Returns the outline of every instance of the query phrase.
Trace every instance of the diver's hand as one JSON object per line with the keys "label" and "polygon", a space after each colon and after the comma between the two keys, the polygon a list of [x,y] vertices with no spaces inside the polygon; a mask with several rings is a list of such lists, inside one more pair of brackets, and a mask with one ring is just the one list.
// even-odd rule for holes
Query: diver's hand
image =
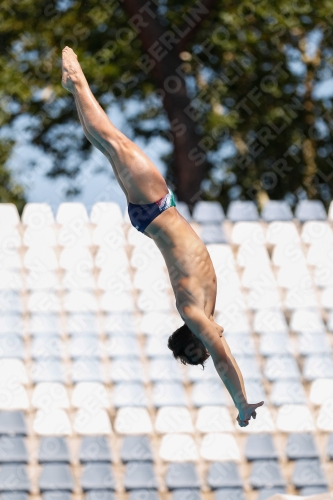
{"label": "diver's hand", "polygon": [[246,427],[249,423],[249,419],[250,421],[251,417],[255,419],[256,417],[256,409],[264,404],[264,400],[259,403],[255,404],[248,404],[248,403],[242,406],[239,410],[239,414],[236,419],[240,427]]}

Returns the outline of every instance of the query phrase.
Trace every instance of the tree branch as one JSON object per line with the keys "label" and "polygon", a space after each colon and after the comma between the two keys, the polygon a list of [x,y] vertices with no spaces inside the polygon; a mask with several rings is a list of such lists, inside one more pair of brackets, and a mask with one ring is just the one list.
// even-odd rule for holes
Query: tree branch
{"label": "tree branch", "polygon": [[[130,24],[136,31],[142,43],[145,53],[150,48],[152,44],[158,40],[165,32],[170,30],[169,26],[166,28],[160,24],[156,10],[156,6],[151,2],[147,2],[144,0],[123,0],[125,9],[130,18]],[[212,10],[217,3],[217,0],[198,0],[188,11],[187,16],[190,21],[184,22],[178,32],[185,33],[173,50],[178,54],[184,50],[189,42],[191,41],[205,19],[210,15]],[[194,11],[195,7],[201,7],[201,12]]]}
{"label": "tree branch", "polygon": [[[200,19],[192,28],[181,40],[178,45],[178,53],[179,53],[185,50],[187,45],[194,37],[196,33],[200,27],[202,23],[211,13],[211,11],[217,3],[217,0],[198,0],[195,5],[200,5],[204,7],[206,12],[200,15]],[[180,29],[183,33],[188,25],[189,24],[184,23]]]}
{"label": "tree branch", "polygon": [[152,44],[158,40],[158,38],[162,36],[166,29],[160,25],[158,18],[158,15],[156,11],[156,6],[151,2],[144,0],[123,0],[125,10],[130,17],[130,24],[137,33],[142,43],[145,53],[150,48]]}
{"label": "tree branch", "polygon": [[[169,26],[165,27],[160,23],[156,9],[150,9],[152,2],[144,0],[123,0],[125,9],[130,18],[129,23],[136,31],[147,56],[154,60],[152,74],[157,84],[163,89],[166,78],[177,74],[177,69],[181,63],[179,54],[186,45],[193,37],[198,29],[211,12],[210,10],[217,0],[199,0],[189,8],[183,18],[185,22],[185,28],[182,32],[177,26]],[[174,173],[172,181],[178,199],[187,203],[191,210],[196,202],[200,197],[201,191],[200,186],[208,166],[206,154],[198,145],[202,135],[196,130],[196,123],[185,110],[189,108],[191,100],[187,94],[185,77],[178,75],[179,87],[175,92],[164,92],[163,97],[163,105],[171,124],[177,124],[181,129],[181,135],[177,134],[172,130],[174,149],[173,153]],[[153,54],[160,52],[158,42],[165,52],[165,47],[170,47],[162,58]],[[181,36],[179,41],[176,37]],[[172,43],[167,44],[170,39]]]}

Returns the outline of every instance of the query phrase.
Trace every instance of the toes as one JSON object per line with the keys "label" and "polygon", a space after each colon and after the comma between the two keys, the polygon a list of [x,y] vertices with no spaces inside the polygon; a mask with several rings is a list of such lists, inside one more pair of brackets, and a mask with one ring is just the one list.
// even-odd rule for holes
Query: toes
{"label": "toes", "polygon": [[68,53],[72,52],[72,53],[77,59],[77,56],[73,50],[74,49],[69,48],[71,47],[65,46],[62,50],[63,53]]}

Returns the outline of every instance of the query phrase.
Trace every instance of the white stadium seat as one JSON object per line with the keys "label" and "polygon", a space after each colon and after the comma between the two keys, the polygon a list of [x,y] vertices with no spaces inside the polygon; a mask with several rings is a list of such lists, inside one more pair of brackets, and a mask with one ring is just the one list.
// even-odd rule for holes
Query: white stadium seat
{"label": "white stadium seat", "polygon": [[16,334],[24,336],[25,329],[24,325],[23,318],[20,314],[4,313],[6,314],[0,314],[0,335],[5,334]]}
{"label": "white stadium seat", "polygon": [[193,433],[194,429],[189,410],[184,407],[170,407],[166,406],[158,409],[155,422],[155,428],[156,432],[160,434],[177,433]]}
{"label": "white stadium seat", "polygon": [[2,269],[9,270],[21,270],[23,266],[22,256],[16,248],[11,249],[0,247],[0,260]]}
{"label": "white stadium seat", "polygon": [[85,272],[86,268],[91,270],[94,266],[93,258],[91,252],[87,248],[81,247],[71,247],[62,249],[59,260],[60,267],[67,270],[75,270],[78,272]]}
{"label": "white stadium seat", "polygon": [[296,380],[300,378],[300,374],[298,366],[296,360],[290,355],[286,354],[284,355],[273,355],[268,357],[265,364],[265,368],[264,372],[267,379],[272,382],[279,380]]}
{"label": "white stadium seat", "polygon": [[290,221],[275,221],[268,224],[267,229],[266,235],[267,243],[271,245],[283,244],[289,243],[300,244],[301,242],[295,223]]}
{"label": "white stadium seat", "polygon": [[287,264],[295,264],[297,265],[306,264],[305,256],[303,251],[301,245],[293,242],[290,242],[285,244],[279,243],[274,247],[272,254],[272,261],[275,266],[281,266],[286,263]]}
{"label": "white stadium seat", "polygon": [[245,267],[243,272],[241,281],[243,287],[248,288],[264,287],[275,288],[277,287],[277,282],[270,266],[267,266],[264,264],[257,263],[256,265],[250,265]]}
{"label": "white stadium seat", "polygon": [[149,379],[146,374],[143,363],[137,358],[129,358],[119,357],[113,359],[111,364],[110,373],[110,379],[113,383],[126,382],[134,382],[147,383]]}
{"label": "white stadium seat", "polygon": [[247,301],[249,309],[256,311],[264,309],[271,309],[275,307],[281,307],[281,299],[279,289],[275,287],[269,287],[265,288],[259,285],[255,288],[251,289],[248,293],[248,297]]}
{"label": "white stadium seat", "polygon": [[304,332],[316,333],[325,332],[325,325],[321,317],[319,309],[315,308],[310,309],[302,310],[296,310],[292,312],[290,319],[290,329],[295,332],[299,333]]}
{"label": "white stadium seat", "polygon": [[246,304],[244,295],[241,289],[237,287],[233,286],[233,287],[226,285],[225,287],[219,286],[217,290],[216,301],[216,312],[223,312],[227,308],[232,306],[233,307],[244,309],[246,308]]}
{"label": "white stadium seat", "polygon": [[223,335],[227,342],[230,348],[232,353],[237,356],[255,356],[255,352],[256,353],[252,336],[248,334],[238,334],[232,333],[228,331],[223,331]]}
{"label": "white stadium seat", "polygon": [[172,381],[183,382],[183,373],[181,369],[180,363],[170,357],[171,358],[161,358],[157,357],[151,359],[149,363],[148,374],[149,378],[152,382],[163,381]]}
{"label": "white stadium seat", "polygon": [[58,232],[58,245],[62,247],[68,248],[79,247],[88,247],[92,245],[92,239],[91,230],[80,220],[77,225],[66,225],[61,227]]}
{"label": "white stadium seat", "polygon": [[328,222],[318,221],[307,221],[302,225],[301,237],[302,241],[306,244],[313,244],[327,242],[333,243],[333,233],[331,228]]}
{"label": "white stadium seat", "polygon": [[[204,371],[200,366],[196,365],[186,365],[187,378],[191,383],[200,382],[209,382],[212,380],[217,381],[220,387],[219,379],[216,379],[216,375],[217,373],[211,357],[209,357],[205,364]],[[222,385],[222,394],[224,389]]]}
{"label": "white stadium seat", "polygon": [[2,290],[0,288],[0,314],[9,313],[23,313],[23,307],[22,296],[20,292],[15,290],[8,289]]}
{"label": "white stadium seat", "polygon": [[127,407],[123,407],[118,409],[114,424],[115,430],[118,434],[123,435],[132,435],[153,434],[153,428],[150,416],[147,409],[143,408]]}
{"label": "white stadium seat", "polygon": [[139,319],[136,315],[132,313],[125,312],[119,311],[121,312],[112,312],[104,316],[104,323],[103,321],[104,329],[108,335],[113,334],[117,335],[126,333],[126,336],[131,336],[135,335],[138,329]]}
{"label": "white stadium seat", "polygon": [[32,313],[60,313],[61,307],[59,296],[53,291],[47,290],[42,291],[32,291],[29,295],[27,306],[27,310]]}
{"label": "white stadium seat", "polygon": [[317,266],[326,266],[330,267],[333,261],[333,257],[332,244],[326,241],[321,242],[311,243],[307,251],[306,257],[308,265]]}
{"label": "white stadium seat", "polygon": [[226,407],[220,406],[204,406],[198,409],[196,424],[196,428],[199,432],[203,433],[218,432],[234,432],[235,426],[231,418],[229,411]]}
{"label": "white stadium seat", "polygon": [[112,334],[109,338],[107,343],[105,347],[107,352],[111,358],[140,358],[140,348],[136,337],[127,337],[123,335],[119,334]]}
{"label": "white stadium seat", "polygon": [[332,264],[325,265],[325,263],[319,267],[319,266],[314,269],[314,281],[315,285],[319,288],[322,288],[333,287],[333,261]]}
{"label": "white stadium seat", "polygon": [[130,292],[120,292],[122,293],[107,291],[102,294],[100,301],[100,307],[102,311],[113,313],[120,312],[133,312],[135,308],[133,298]]}
{"label": "white stadium seat", "polygon": [[208,461],[218,462],[223,461],[234,461],[239,462],[241,457],[240,455],[240,451],[234,436],[230,434],[226,433],[209,433],[204,435],[201,445],[200,450],[200,454],[202,458]]}
{"label": "white stadium seat", "polygon": [[23,289],[24,288],[24,284],[21,273],[18,272],[13,270],[0,269],[0,290],[12,290],[19,291]]}
{"label": "white stadium seat", "polygon": [[38,247],[31,247],[26,251],[24,258],[24,264],[27,269],[35,271],[40,271],[44,270],[53,271],[58,269],[58,261],[57,256],[54,250],[46,247],[42,248]]}
{"label": "white stadium seat", "polygon": [[40,247],[53,247],[57,245],[57,235],[55,229],[51,226],[46,226],[41,228],[27,227],[24,232],[23,239],[24,246],[31,247],[35,246]]}
{"label": "white stadium seat", "polygon": [[237,288],[241,288],[241,281],[237,272],[236,269],[230,269],[226,268],[224,264],[220,264],[219,266],[214,266],[217,280],[217,289],[228,287]]}
{"label": "white stadium seat", "polygon": [[43,314],[45,313],[40,314],[31,314],[29,318],[28,325],[28,329],[29,333],[34,335],[37,334],[60,334],[61,328],[61,324],[59,320],[59,316],[51,314]]}
{"label": "white stadium seat", "polygon": [[24,364],[20,359],[14,358],[2,358],[0,361],[0,371],[1,375],[0,386],[8,386],[8,383],[15,384],[27,385],[29,381],[27,372],[26,368]]}
{"label": "white stadium seat", "polygon": [[90,217],[90,221],[98,226],[102,227],[112,227],[117,226],[123,223],[123,216],[120,207],[118,203],[112,202],[97,202],[92,206]]}
{"label": "white stadium seat", "polygon": [[56,216],[56,220],[58,224],[63,225],[68,225],[72,224],[75,225],[77,221],[81,220],[86,223],[90,222],[89,221],[87,211],[85,207],[82,203],[64,202],[59,205]]}
{"label": "white stadium seat", "polygon": [[122,248],[111,251],[105,248],[106,247],[102,247],[98,249],[95,258],[95,263],[96,267],[105,271],[108,270],[111,272],[113,272],[122,268],[127,268],[129,265],[129,260],[126,251]]}
{"label": "white stadium seat", "polygon": [[141,290],[146,290],[153,289],[157,291],[165,290],[169,288],[170,284],[170,279],[166,274],[163,268],[153,268],[152,270],[148,268],[149,269],[135,271],[133,280],[133,284],[136,289]]}
{"label": "white stadium seat", "polygon": [[197,447],[193,437],[187,434],[167,434],[162,437],[160,446],[159,455],[162,460],[169,462],[187,462],[198,461],[199,457]]}
{"label": "white stadium seat", "polygon": [[304,432],[313,432],[315,429],[315,425],[312,414],[307,406],[301,404],[297,405],[293,404],[288,404],[280,407],[278,411],[276,423],[278,431],[283,432],[291,433]]}
{"label": "white stadium seat", "polygon": [[265,234],[263,229],[259,222],[236,222],[233,226],[231,236],[231,240],[233,244],[238,245],[247,242],[250,246],[251,244],[260,245],[264,245],[266,242]]}
{"label": "white stadium seat", "polygon": [[279,286],[283,288],[293,288],[301,285],[305,283],[312,283],[312,279],[310,273],[308,269],[304,264],[290,263],[284,263],[279,269],[277,273],[277,281]]}
{"label": "white stadium seat", "polygon": [[21,235],[17,227],[13,226],[5,226],[1,228],[0,235],[0,247],[3,252],[21,248],[22,242]]}
{"label": "white stadium seat", "polygon": [[184,322],[178,314],[170,314],[170,313],[151,311],[153,312],[147,312],[142,314],[140,325],[140,330],[146,335],[157,336],[161,336],[173,333],[176,329],[182,326]]}
{"label": "white stadium seat", "polygon": [[325,379],[320,378],[313,381],[311,385],[310,394],[310,400],[312,404],[317,405],[322,405],[325,401],[333,398],[333,378],[329,378]]}
{"label": "white stadium seat", "polygon": [[76,433],[82,435],[108,435],[112,433],[112,428],[110,419],[108,414],[106,410],[102,408],[96,407],[91,408],[80,408],[77,412],[75,416],[73,427]]}
{"label": "white stadium seat", "polygon": [[96,289],[97,285],[93,272],[89,269],[86,269],[82,272],[75,270],[70,270],[65,272],[62,279],[62,283],[65,290],[71,290],[92,291]]}
{"label": "white stadium seat", "polygon": [[171,310],[171,303],[169,294],[165,292],[152,289],[144,290],[139,292],[137,299],[137,306],[139,311],[143,312],[156,311],[167,312]]}
{"label": "white stadium seat", "polygon": [[10,411],[17,410],[26,410],[29,408],[29,404],[28,395],[25,387],[11,380],[6,384],[2,381],[0,388],[0,410]]}
{"label": "white stadium seat", "polygon": [[333,309],[333,287],[326,287],[328,288],[324,288],[321,292],[320,299],[321,305],[323,309]]}
{"label": "white stadium seat", "polygon": [[111,227],[111,228],[103,226],[98,226],[93,229],[92,234],[92,244],[95,245],[113,250],[124,247],[126,243],[126,238],[122,227],[120,226]]}
{"label": "white stadium seat", "polygon": [[67,436],[72,434],[72,430],[70,422],[68,415],[66,411],[62,409],[56,409],[52,408],[46,411],[41,409],[37,410],[33,423],[33,427],[34,431],[37,435],[46,436]]}
{"label": "white stadium seat", "polygon": [[214,266],[218,266],[222,264],[230,269],[235,269],[235,260],[230,246],[223,244],[208,244],[206,246],[209,253]]}
{"label": "white stadium seat", "polygon": [[316,423],[318,428],[320,431],[329,432],[333,432],[333,421],[332,417],[333,405],[333,397],[330,397],[332,398],[326,400],[322,405],[320,408]]}
{"label": "white stadium seat", "polygon": [[32,405],[34,408],[44,410],[46,413],[54,409],[69,409],[70,405],[66,389],[64,385],[60,383],[52,382],[43,382],[35,385],[32,397]]}
{"label": "white stadium seat", "polygon": [[75,385],[72,395],[72,405],[76,408],[104,408],[106,409],[110,407],[110,403],[109,396],[106,389],[103,384],[95,382],[82,382]]}
{"label": "white stadium seat", "polygon": [[249,334],[251,330],[249,320],[246,313],[244,309],[231,307],[229,310],[224,309],[224,310],[220,312],[216,312],[214,316],[215,318],[215,322],[221,326],[223,326],[225,332],[229,333],[242,334]]}
{"label": "white stadium seat", "polygon": [[7,226],[17,226],[20,222],[19,214],[15,205],[10,203],[1,203],[0,206],[0,227],[3,228]]}
{"label": "white stadium seat", "polygon": [[72,290],[65,293],[64,300],[64,310],[70,313],[81,312],[96,312],[98,309],[98,305],[96,297],[94,293],[88,291],[76,290]]}
{"label": "white stadium seat", "polygon": [[314,308],[318,307],[318,300],[314,289],[311,284],[306,289],[303,284],[297,287],[293,287],[287,290],[284,300],[284,305],[286,309],[290,310],[305,309]]}
{"label": "white stadium seat", "polygon": [[59,276],[56,272],[52,271],[35,271],[33,270],[26,274],[26,288],[31,291],[46,290],[58,290],[60,287],[60,281]]}
{"label": "white stadium seat", "polygon": [[[129,244],[135,247],[144,246],[147,242],[147,238],[146,236],[131,225],[127,233],[127,240]],[[127,213],[126,212],[125,221],[127,218],[128,222],[130,222]]]}
{"label": "white stadium seat", "polygon": [[114,291],[116,288],[118,291],[129,292],[132,290],[132,282],[128,267],[122,267],[122,266],[118,269],[106,268],[102,268],[98,275],[97,284],[99,289],[106,291]]}
{"label": "white stadium seat", "polygon": [[155,244],[152,241],[150,244],[146,244],[139,247],[134,247],[131,255],[130,262],[132,267],[138,270],[148,270],[148,268],[152,268],[156,267],[165,268],[165,262],[163,257],[161,253]]}
{"label": "white stadium seat", "polygon": [[270,267],[270,258],[267,250],[265,246],[258,244],[251,243],[250,245],[247,241],[245,243],[240,245],[237,252],[237,264],[241,267],[246,267],[250,268],[254,265],[257,267],[261,265],[263,266]]}
{"label": "white stadium seat", "polygon": [[22,214],[22,224],[23,224],[34,230],[39,230],[46,227],[54,225],[55,221],[53,213],[51,207],[46,203],[27,203],[24,207]]}

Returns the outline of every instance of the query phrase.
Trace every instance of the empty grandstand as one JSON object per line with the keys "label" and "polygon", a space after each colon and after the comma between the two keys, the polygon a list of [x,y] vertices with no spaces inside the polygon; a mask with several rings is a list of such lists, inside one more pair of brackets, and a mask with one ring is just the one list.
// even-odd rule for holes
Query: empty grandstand
{"label": "empty grandstand", "polygon": [[268,201],[260,216],[254,202],[234,201],[225,215],[219,203],[198,201],[192,216],[184,202],[176,205],[208,247],[218,279],[215,320],[224,327],[224,335],[243,373],[249,402],[266,401],[256,417],[245,429],[236,424],[237,411],[209,359],[204,370],[197,366],[184,366],[176,362],[167,346],[167,337],[181,324],[163,257],[153,242],[131,226],[127,213],[123,214],[116,203],[95,203],[89,215],[81,203],[61,203],[55,215],[47,204],[27,203],[20,218],[14,205],[0,203],[0,492],[2,500],[23,500],[40,497],[44,500],[116,500],[265,500],[277,492],[304,495],[327,492],[333,487],[333,201],[328,216],[320,201],[300,200],[293,214],[287,202]]}

